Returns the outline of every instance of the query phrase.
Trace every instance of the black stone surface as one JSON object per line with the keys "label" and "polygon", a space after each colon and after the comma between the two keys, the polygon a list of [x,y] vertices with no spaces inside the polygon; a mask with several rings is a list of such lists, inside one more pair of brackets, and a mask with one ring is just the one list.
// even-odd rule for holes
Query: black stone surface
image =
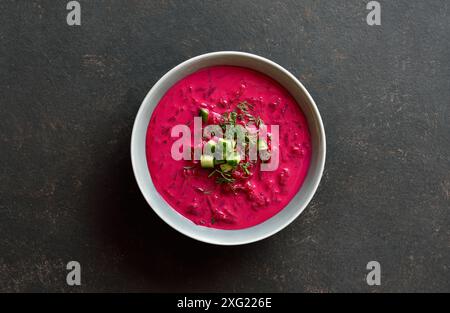
{"label": "black stone surface", "polygon": [[[448,1],[382,1],[382,26],[367,26],[367,1],[267,0],[243,1],[82,1],[82,26],[70,28],[66,23],[66,1],[0,1],[0,291],[249,291],[343,292],[450,291],[450,144],[450,5]],[[278,62],[300,78],[317,102],[325,124],[328,142],[326,170],[319,191],[301,217],[280,233],[259,243],[236,247],[218,247],[200,243],[178,234],[157,217],[147,205],[136,186],[130,164],[129,147],[132,124],[141,102],[149,89],[165,72],[187,58],[216,50],[236,50],[256,53]],[[82,287],[67,287],[65,264],[72,260],[80,261],[82,269]],[[382,286],[372,288],[365,283],[366,265],[372,259],[381,263]]]}

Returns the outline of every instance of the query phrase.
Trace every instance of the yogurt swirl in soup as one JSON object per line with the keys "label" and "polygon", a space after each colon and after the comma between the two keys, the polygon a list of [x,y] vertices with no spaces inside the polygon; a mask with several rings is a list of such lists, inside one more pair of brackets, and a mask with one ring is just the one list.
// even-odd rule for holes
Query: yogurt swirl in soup
{"label": "yogurt swirl in soup", "polygon": [[[243,67],[225,66],[215,66],[200,70],[182,79],[169,89],[155,108],[148,127],[146,141],[147,162],[152,180],[157,190],[171,207],[197,225],[228,230],[247,228],[262,223],[282,210],[296,194],[301,187],[307,174],[311,156],[311,140],[305,116],[291,95],[279,84],[264,74]],[[180,160],[173,157],[173,147],[180,139],[171,132],[176,125],[185,125],[192,135],[187,144],[182,146],[180,153],[188,157]],[[200,141],[194,140],[195,126],[199,119],[202,123],[200,130],[208,126],[218,127],[216,132],[201,133]],[[241,137],[222,137],[219,130],[226,134],[229,128],[245,129]],[[276,167],[263,170],[263,165],[268,165],[277,157]],[[256,147],[257,159],[251,157],[251,147]],[[273,134],[274,126],[278,126],[278,132]],[[262,128],[267,135],[262,137]]]}

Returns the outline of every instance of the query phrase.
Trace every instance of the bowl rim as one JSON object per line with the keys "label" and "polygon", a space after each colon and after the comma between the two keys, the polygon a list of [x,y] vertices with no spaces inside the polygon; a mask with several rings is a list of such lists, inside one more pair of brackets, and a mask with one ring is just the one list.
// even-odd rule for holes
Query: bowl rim
{"label": "bowl rim", "polygon": [[[309,204],[316,192],[322,178],[326,159],[326,136],[321,116],[316,104],[312,97],[304,86],[295,76],[282,66],[264,57],[252,53],[236,51],[217,51],[202,54],[188,59],[180,63],[171,69],[158,80],[147,93],[140,106],[134,121],[131,137],[130,148],[131,160],[134,176],[139,188],[147,203],[156,214],[167,224],[177,231],[190,238],[206,243],[226,246],[247,244],[259,241],[274,235],[288,226],[300,215]],[[152,200],[150,195],[144,191],[144,183],[137,175],[138,154],[136,145],[139,144],[137,140],[139,123],[144,113],[145,107],[149,105],[149,101],[155,90],[171,76],[178,71],[202,59],[222,56],[235,56],[253,59],[275,68],[290,79],[301,91],[307,100],[318,127],[319,146],[320,146],[316,171],[312,185],[311,192],[308,193],[303,205],[288,219],[282,222],[279,226],[265,232],[263,234],[247,240],[238,240],[231,242],[223,242],[207,237],[191,233],[179,228],[176,223],[163,217],[161,212],[151,204]],[[230,230],[216,229],[219,231],[230,232],[243,230],[253,228],[249,228],[234,230]],[[269,220],[278,215],[282,210],[269,219]],[[260,224],[253,226],[254,228]],[[166,91],[171,88],[171,85]],[[260,72],[266,75],[264,72]],[[146,163],[147,159],[145,155]]]}

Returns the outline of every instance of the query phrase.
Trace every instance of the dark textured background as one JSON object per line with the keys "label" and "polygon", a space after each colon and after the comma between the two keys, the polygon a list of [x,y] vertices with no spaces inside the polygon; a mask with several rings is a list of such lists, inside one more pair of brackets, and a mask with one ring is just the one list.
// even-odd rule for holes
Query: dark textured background
{"label": "dark textured background", "polygon": [[[272,1],[82,1],[82,26],[69,28],[66,23],[66,1],[0,1],[0,291],[294,291],[317,292],[350,291],[450,291],[450,139],[450,3],[446,1],[382,1],[382,26],[372,28],[366,24],[366,1]],[[152,212],[141,195],[133,178],[129,154],[130,135],[134,117],[147,91],[167,70],[184,60],[199,54],[217,50],[236,50],[252,52],[273,59],[299,77],[316,100],[324,121],[328,143],[326,170],[320,187],[312,202],[299,219],[282,232],[259,243],[236,247],[216,247],[191,240],[171,229]],[[80,261],[82,268],[82,287],[67,287],[65,264],[71,260]],[[371,260],[380,261],[382,268],[382,287],[370,287],[365,283],[366,265]]]}

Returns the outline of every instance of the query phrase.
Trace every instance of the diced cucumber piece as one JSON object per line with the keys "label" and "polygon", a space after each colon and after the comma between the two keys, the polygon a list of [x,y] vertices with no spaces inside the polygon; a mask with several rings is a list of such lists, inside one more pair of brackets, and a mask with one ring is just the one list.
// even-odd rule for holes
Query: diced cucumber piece
{"label": "diced cucumber piece", "polygon": [[208,141],[205,146],[205,154],[210,154],[208,153],[209,151],[212,155],[215,151],[215,148],[217,144],[214,140],[212,140],[212,139]]}
{"label": "diced cucumber piece", "polygon": [[260,151],[264,151],[268,150],[268,146],[266,141],[262,140],[258,140],[258,150]]}
{"label": "diced cucumber piece", "polygon": [[205,123],[207,123],[209,114],[209,110],[204,108],[200,108],[200,113],[199,113],[202,118],[202,121]]}
{"label": "diced cucumber piece", "polygon": [[233,168],[234,167],[228,164],[223,164],[221,165],[220,166],[221,170],[224,172],[228,172],[232,170]]}
{"label": "diced cucumber piece", "polygon": [[200,161],[201,167],[204,168],[214,168],[214,157],[210,155],[202,155]]}
{"label": "diced cucumber piece", "polygon": [[227,155],[227,163],[232,166],[237,166],[238,164],[241,160],[240,154],[237,152],[233,152]]}

